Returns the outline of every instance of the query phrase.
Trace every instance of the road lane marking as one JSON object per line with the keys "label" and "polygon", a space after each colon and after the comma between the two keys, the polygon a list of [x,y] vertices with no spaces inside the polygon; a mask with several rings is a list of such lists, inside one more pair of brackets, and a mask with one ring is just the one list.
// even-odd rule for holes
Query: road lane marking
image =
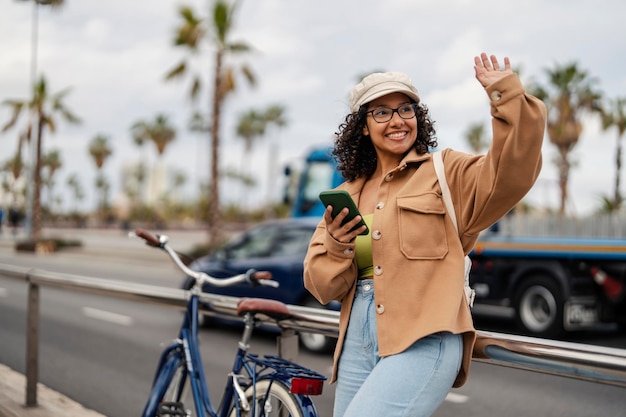
{"label": "road lane marking", "polygon": [[133,320],[131,317],[107,311],[93,308],[89,307],[82,307],[82,314],[88,317],[108,322],[126,326],[130,326],[133,324]]}
{"label": "road lane marking", "polygon": [[446,401],[454,403],[464,403],[468,401],[469,397],[465,395],[454,393],[450,392],[452,393],[448,393],[445,399],[445,401]]}
{"label": "road lane marking", "polygon": [[7,297],[8,293],[7,289],[3,288],[0,288],[0,297]]}

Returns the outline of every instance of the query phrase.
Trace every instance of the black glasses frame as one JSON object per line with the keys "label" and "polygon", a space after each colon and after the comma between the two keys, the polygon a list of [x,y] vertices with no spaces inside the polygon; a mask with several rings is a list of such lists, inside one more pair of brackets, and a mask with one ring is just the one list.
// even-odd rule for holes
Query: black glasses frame
{"label": "black glasses frame", "polygon": [[[390,121],[393,117],[394,113],[397,113],[402,119],[407,120],[411,119],[416,116],[417,112],[417,103],[411,103],[409,104],[404,104],[395,109],[384,106],[381,106],[371,110],[367,111],[366,114],[371,114],[375,122],[380,123],[385,123]],[[382,108],[390,110],[391,112],[388,119],[382,120],[377,120],[376,116],[374,116],[374,112]],[[413,113],[410,117],[405,117],[398,111],[403,108],[409,106],[413,109]]]}

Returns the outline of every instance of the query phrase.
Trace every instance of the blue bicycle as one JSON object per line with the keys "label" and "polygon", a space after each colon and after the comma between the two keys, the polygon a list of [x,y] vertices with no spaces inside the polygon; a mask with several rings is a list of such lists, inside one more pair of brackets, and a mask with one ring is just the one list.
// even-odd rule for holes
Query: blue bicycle
{"label": "blue bicycle", "polygon": [[[179,336],[163,352],[160,358],[150,395],[142,415],[144,417],[177,417],[182,416],[209,417],[257,417],[268,416],[317,417],[318,413],[310,397],[321,394],[325,376],[277,356],[259,356],[248,352],[253,330],[259,322],[258,314],[272,317],[278,323],[291,317],[289,310],[285,304],[274,300],[245,298],[238,303],[237,313],[243,317],[244,329],[218,409],[214,409],[206,384],[198,343],[198,329],[199,297],[203,283],[207,282],[213,285],[226,286],[246,281],[252,285],[263,285],[276,286],[269,272],[254,271],[224,279],[216,279],[204,273],[191,270],[183,262],[180,257],[168,244],[167,235],[156,236],[138,228],[133,234],[145,240],[148,245],[165,250],[182,271],[197,281],[191,291]],[[190,407],[192,401],[195,409],[195,415]]]}

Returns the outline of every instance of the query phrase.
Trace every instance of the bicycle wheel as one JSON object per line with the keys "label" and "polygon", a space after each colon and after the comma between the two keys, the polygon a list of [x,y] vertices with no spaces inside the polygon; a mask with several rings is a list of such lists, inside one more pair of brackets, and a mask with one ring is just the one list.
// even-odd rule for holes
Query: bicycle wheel
{"label": "bicycle wheel", "polygon": [[[304,417],[303,412],[296,398],[284,384],[276,380],[261,380],[256,383],[256,387],[255,398],[253,398],[254,388],[251,387],[246,390],[246,397],[250,403],[251,409],[247,412],[241,411],[241,417]],[[232,417],[237,417],[237,411],[234,406],[229,416]],[[252,412],[253,408],[255,412],[253,416]],[[267,394],[269,389],[269,396]]]}
{"label": "bicycle wheel", "polygon": [[158,403],[154,405],[155,412],[154,417],[169,417],[192,416],[189,405],[193,404],[189,393],[186,367],[183,359],[179,357],[173,357],[164,364],[161,372],[155,381],[154,388],[156,392],[155,398]]}

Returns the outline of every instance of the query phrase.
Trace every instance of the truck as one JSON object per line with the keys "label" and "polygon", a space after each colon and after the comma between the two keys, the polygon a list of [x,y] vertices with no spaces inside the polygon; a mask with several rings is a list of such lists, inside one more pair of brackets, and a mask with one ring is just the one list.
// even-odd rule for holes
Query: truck
{"label": "truck", "polygon": [[[497,316],[513,319],[520,333],[543,338],[559,338],[569,332],[593,329],[605,326],[624,326],[626,322],[626,239],[620,239],[568,237],[538,237],[517,236],[499,232],[494,229],[483,231],[470,255],[472,261],[470,284],[476,293],[473,310],[475,316]],[[312,149],[306,154],[301,172],[297,174],[291,170],[284,171],[290,176],[298,175],[290,181],[293,187],[288,200],[292,217],[321,217],[325,209],[318,197],[321,191],[336,187],[343,181],[329,147],[321,146]]]}

